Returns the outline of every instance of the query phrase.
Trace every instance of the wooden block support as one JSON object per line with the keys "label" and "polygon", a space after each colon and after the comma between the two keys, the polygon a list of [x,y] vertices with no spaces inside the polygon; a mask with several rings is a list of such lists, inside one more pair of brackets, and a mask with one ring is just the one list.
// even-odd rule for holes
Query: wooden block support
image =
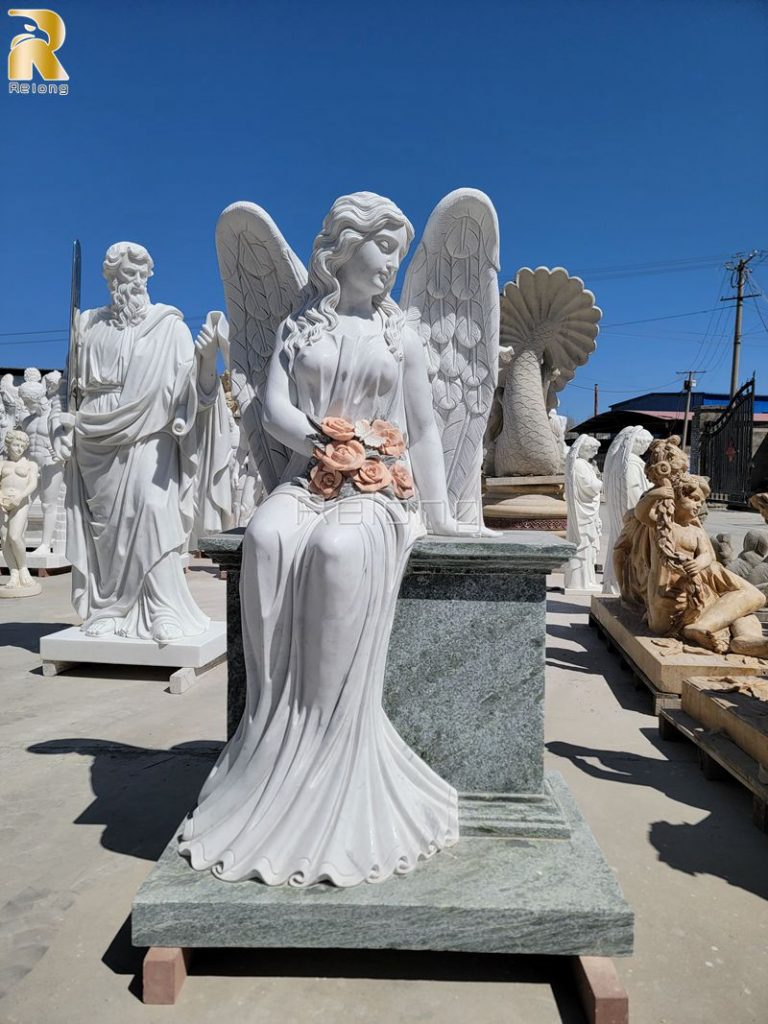
{"label": "wooden block support", "polygon": [[589,1024],[628,1024],[628,998],[611,959],[606,957],[585,956],[573,958],[575,978],[585,1016]]}
{"label": "wooden block support", "polygon": [[143,961],[143,976],[142,999],[146,1005],[171,1005],[176,1003],[178,996],[187,976],[192,951],[188,948],[170,947],[150,947]]}

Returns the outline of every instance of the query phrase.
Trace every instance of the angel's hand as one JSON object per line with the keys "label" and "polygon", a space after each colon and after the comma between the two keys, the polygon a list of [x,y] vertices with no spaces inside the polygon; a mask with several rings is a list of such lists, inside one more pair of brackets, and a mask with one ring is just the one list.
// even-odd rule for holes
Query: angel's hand
{"label": "angel's hand", "polygon": [[202,363],[210,363],[215,362],[218,346],[218,334],[205,323],[198,334],[194,342],[197,356]]}

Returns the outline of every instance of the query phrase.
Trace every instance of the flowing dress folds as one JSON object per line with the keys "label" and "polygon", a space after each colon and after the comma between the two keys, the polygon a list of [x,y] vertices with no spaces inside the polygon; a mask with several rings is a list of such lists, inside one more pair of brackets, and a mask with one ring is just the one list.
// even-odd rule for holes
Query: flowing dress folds
{"label": "flowing dress folds", "polygon": [[[417,516],[398,500],[380,493],[358,494],[325,501],[295,480],[306,471],[308,460],[298,454],[290,461],[282,482],[257,509],[244,537],[241,592],[247,699],[244,717],[203,787],[196,808],[185,822],[179,849],[197,869],[209,868],[223,880],[259,879],[269,884],[308,885],[325,880],[341,887],[379,880],[414,869],[416,863],[458,840],[457,792],[407,747],[385,715],[382,705],[384,668],[400,582],[419,526]],[[329,334],[289,356],[295,405],[318,421],[329,415],[353,419],[381,417],[405,427],[401,361],[379,334],[359,340]]]}

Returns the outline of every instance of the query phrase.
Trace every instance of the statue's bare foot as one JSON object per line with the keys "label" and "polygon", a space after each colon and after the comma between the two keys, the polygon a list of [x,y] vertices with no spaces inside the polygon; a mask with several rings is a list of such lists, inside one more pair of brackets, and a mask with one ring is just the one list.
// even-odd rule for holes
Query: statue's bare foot
{"label": "statue's bare foot", "polygon": [[7,586],[12,587],[17,587],[21,586],[19,571],[15,569],[10,571],[9,578],[7,582]]}
{"label": "statue's bare foot", "polygon": [[153,639],[158,643],[165,643],[182,638],[182,631],[180,627],[174,623],[170,622],[163,622],[155,625],[153,631]]}
{"label": "statue's bare foot", "polygon": [[728,652],[730,644],[730,640],[725,631],[714,632],[698,628],[692,625],[683,628],[682,632],[685,639],[702,647],[716,654],[724,654]]}
{"label": "statue's bare foot", "polygon": [[114,618],[104,618],[96,621],[86,628],[85,632],[86,636],[94,637],[106,635],[115,632],[115,622]]}
{"label": "statue's bare foot", "polygon": [[26,567],[19,569],[19,585],[23,587],[26,586],[33,586],[33,580],[29,571]]}

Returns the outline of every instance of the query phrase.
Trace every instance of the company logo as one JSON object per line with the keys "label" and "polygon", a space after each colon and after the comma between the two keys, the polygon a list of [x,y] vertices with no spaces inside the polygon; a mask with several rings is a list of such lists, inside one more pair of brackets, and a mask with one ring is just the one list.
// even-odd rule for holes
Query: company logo
{"label": "company logo", "polygon": [[[15,36],[11,40],[8,63],[9,92],[29,93],[29,85],[13,85],[32,81],[35,69],[44,82],[68,82],[69,76],[55,52],[64,44],[66,33],[64,21],[56,12],[46,9],[12,9],[7,12],[12,17],[20,17],[25,19],[24,27],[26,31]],[[46,86],[34,83],[31,88],[33,92],[60,92],[65,95],[69,87]]]}

